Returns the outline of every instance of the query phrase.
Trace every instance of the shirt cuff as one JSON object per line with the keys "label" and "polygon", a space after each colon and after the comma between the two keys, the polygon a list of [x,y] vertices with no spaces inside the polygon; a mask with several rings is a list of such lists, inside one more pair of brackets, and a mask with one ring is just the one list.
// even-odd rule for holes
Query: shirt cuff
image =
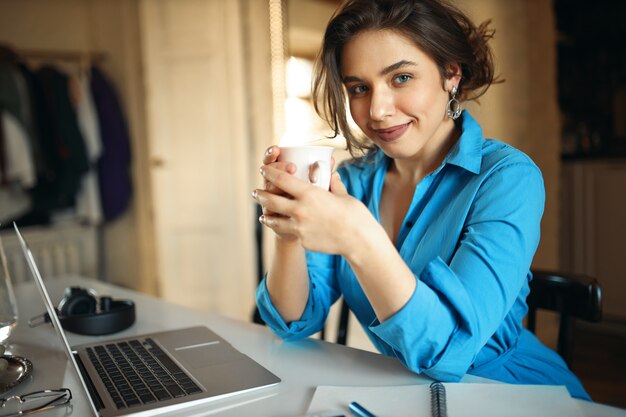
{"label": "shirt cuff", "polygon": [[310,329],[308,325],[313,317],[314,304],[312,300],[312,295],[313,291],[310,291],[308,300],[305,308],[299,320],[291,322],[287,324],[276,309],[273,304],[266,286],[266,278],[265,276],[257,288],[256,295],[256,299],[261,317],[271,330],[280,337],[286,340],[294,340],[306,337],[317,332]]}

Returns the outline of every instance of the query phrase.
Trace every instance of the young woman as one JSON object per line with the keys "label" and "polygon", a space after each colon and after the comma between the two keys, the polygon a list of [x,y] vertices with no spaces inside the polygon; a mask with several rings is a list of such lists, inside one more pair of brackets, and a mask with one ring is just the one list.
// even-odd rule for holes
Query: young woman
{"label": "young woman", "polygon": [[[411,370],[444,381],[457,381],[466,373],[511,383],[566,385],[573,396],[590,399],[582,386],[557,354],[543,345],[522,326],[531,275],[529,268],[538,244],[544,203],[544,187],[541,172],[529,157],[503,142],[483,138],[480,126],[467,111],[461,111],[461,101],[478,98],[494,81],[493,61],[487,42],[493,33],[486,24],[476,27],[463,13],[441,0],[348,0],[329,21],[316,71],[314,92],[319,112],[339,134],[345,135],[352,155],[365,154],[342,165],[333,175],[329,192],[292,177],[295,166],[277,161],[280,148],[273,146],[266,152],[261,170],[266,187],[253,191],[253,196],[264,209],[260,222],[275,232],[275,253],[268,274],[257,289],[257,302],[262,317],[278,336],[291,340],[313,335],[323,327],[330,307],[341,294],[380,353],[396,357]],[[348,124],[345,104],[347,96],[351,116],[362,133],[354,133]]]}

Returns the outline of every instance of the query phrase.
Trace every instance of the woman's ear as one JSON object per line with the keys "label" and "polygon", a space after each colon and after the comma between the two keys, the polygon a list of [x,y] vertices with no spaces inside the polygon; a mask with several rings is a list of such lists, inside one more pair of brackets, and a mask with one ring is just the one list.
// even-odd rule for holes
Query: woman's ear
{"label": "woman's ear", "polygon": [[450,64],[446,65],[446,70],[445,72],[447,76],[445,84],[446,91],[450,92],[453,86],[458,89],[462,76],[462,71],[460,65],[455,63],[456,64]]}

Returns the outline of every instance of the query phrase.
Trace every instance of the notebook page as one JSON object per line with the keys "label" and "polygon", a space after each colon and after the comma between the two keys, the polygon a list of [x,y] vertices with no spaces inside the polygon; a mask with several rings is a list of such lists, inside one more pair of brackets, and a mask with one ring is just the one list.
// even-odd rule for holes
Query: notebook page
{"label": "notebook page", "polygon": [[[499,417],[503,416],[512,417],[584,417],[582,411],[563,386],[551,386],[471,383],[445,383],[448,417]],[[348,404],[353,401],[358,402],[378,417],[430,417],[430,385],[412,385],[406,386],[363,387],[355,386],[318,386],[309,407],[308,414],[322,413],[328,410],[340,410],[349,416]]]}

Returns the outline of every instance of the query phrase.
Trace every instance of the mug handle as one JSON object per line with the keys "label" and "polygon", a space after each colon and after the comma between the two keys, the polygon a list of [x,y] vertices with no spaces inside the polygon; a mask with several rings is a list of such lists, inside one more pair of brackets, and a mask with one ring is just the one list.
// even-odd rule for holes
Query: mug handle
{"label": "mug handle", "polygon": [[319,160],[315,162],[318,164],[318,174],[317,181],[311,182],[316,186],[327,189],[328,191],[331,177],[331,168],[330,163],[324,160]]}

